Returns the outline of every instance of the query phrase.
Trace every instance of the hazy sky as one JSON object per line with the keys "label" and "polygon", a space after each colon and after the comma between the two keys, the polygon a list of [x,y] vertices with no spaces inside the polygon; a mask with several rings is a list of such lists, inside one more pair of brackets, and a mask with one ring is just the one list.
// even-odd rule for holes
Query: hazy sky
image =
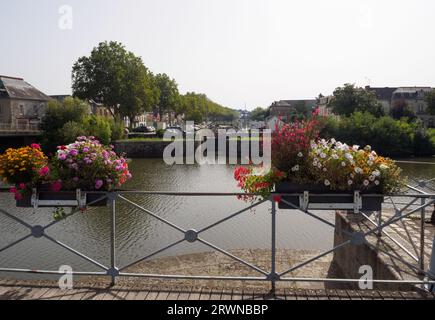
{"label": "hazy sky", "polygon": [[[155,73],[165,72],[177,80],[181,92],[192,91],[205,93],[215,101],[234,108],[264,106],[281,99],[313,98],[320,93],[329,94],[338,86],[348,82],[360,85],[385,86],[402,86],[406,85],[435,86],[435,43],[432,38],[435,32],[435,0],[395,0],[359,1],[337,0],[147,0],[0,0],[0,28],[2,32],[0,56],[0,74],[23,77],[29,82],[48,94],[71,94],[71,67],[78,57],[89,54],[92,48],[103,40],[117,40],[126,45],[127,49],[142,57],[146,65]],[[72,7],[72,30],[59,28],[59,9],[63,4]]]}

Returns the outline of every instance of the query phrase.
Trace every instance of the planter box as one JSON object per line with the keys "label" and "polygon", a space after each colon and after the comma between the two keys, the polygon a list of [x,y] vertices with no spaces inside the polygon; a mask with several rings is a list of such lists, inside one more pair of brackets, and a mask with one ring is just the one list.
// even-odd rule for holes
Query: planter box
{"label": "planter box", "polygon": [[[77,191],[63,191],[57,192],[41,190],[38,190],[36,194],[37,207],[43,208],[54,207],[75,207],[79,206],[79,202],[77,198]],[[105,195],[102,193],[81,191],[82,197],[86,195],[86,201],[85,203],[91,207],[100,207],[107,206],[108,200],[106,198],[90,205],[89,204],[99,199]],[[32,201],[32,195],[30,194],[25,196],[22,200],[16,200],[16,206],[20,208],[33,208]]]}
{"label": "planter box", "polygon": [[[284,182],[276,185],[276,193],[285,194],[298,194],[300,195],[288,196],[283,196],[282,199],[298,208],[316,210],[355,210],[356,198],[355,191],[335,191],[323,186],[317,185],[299,185],[286,182]],[[360,203],[360,211],[380,211],[382,208],[382,204],[384,201],[384,196],[379,191],[379,189],[372,188],[363,191],[359,191]],[[279,202],[279,209],[295,209],[295,208],[283,202]],[[304,208],[305,201],[304,196],[304,192],[308,192],[308,208]]]}

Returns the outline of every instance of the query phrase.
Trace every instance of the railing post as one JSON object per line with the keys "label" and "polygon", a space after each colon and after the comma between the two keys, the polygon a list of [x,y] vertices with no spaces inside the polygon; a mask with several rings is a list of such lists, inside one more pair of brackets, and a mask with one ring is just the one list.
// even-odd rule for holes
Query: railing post
{"label": "railing post", "polygon": [[[429,270],[428,274],[429,274],[428,280],[433,281],[435,281],[435,238],[434,236],[433,242],[431,258],[430,267],[429,265]],[[427,285],[426,288],[429,292],[435,292],[435,285],[433,284],[429,284],[431,285]]]}
{"label": "railing post", "polygon": [[382,208],[378,213],[378,226],[377,237],[382,237],[382,230],[383,232],[382,223]]}
{"label": "railing post", "polygon": [[110,229],[111,227],[110,234],[110,253],[111,261],[110,263],[111,267],[110,271],[111,281],[111,286],[114,286],[116,283],[116,248],[115,244],[116,232],[116,194],[114,193],[110,193],[109,197],[110,201]]}
{"label": "railing post", "polygon": [[[421,209],[421,223],[420,242],[420,250],[419,265],[421,270],[425,270],[425,260],[424,256],[425,252],[424,253],[425,245],[425,215],[426,209],[425,207]],[[424,206],[426,202],[426,198],[422,198],[421,201],[422,206]]]}
{"label": "railing post", "polygon": [[271,294],[275,295],[276,289],[276,237],[276,203],[274,198],[272,197],[272,208],[271,233],[271,266]]}

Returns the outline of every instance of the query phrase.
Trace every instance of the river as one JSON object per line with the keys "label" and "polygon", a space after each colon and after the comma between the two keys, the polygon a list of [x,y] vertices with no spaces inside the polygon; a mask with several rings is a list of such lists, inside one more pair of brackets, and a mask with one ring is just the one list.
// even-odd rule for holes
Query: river
{"label": "river", "polygon": [[[130,165],[134,177],[124,188],[154,191],[226,192],[239,192],[233,177],[234,166],[180,166],[168,167],[161,160],[149,159],[134,159]],[[182,238],[182,234],[154,218],[126,203],[118,202],[117,207],[116,243],[117,253],[117,266],[123,266]],[[199,229],[223,218],[249,205],[234,197],[181,197],[153,195],[127,197],[147,209],[185,229]],[[109,265],[110,245],[109,211],[105,208],[95,208],[75,215],[47,230],[47,234],[94,259],[106,265]],[[270,204],[264,204],[258,207],[205,232],[202,236],[205,240],[225,249],[256,248],[263,249],[270,248],[271,237]],[[39,239],[29,238],[21,244],[0,253],[0,267],[48,269],[57,270],[60,265],[69,265],[78,271],[101,271],[97,267],[43,238]],[[281,210],[277,217],[277,244],[279,248],[288,249],[325,250],[331,248],[333,243],[333,228],[297,211]],[[35,213],[30,209],[17,209],[10,194],[0,194],[0,207],[33,225],[45,225],[53,221],[51,209],[40,209]],[[0,214],[0,248],[27,234],[28,230],[4,215]],[[404,174],[415,180],[435,178],[435,159],[429,159],[408,159],[412,161],[432,162],[434,165],[407,163],[400,164],[404,170]],[[155,257],[168,256],[209,251],[213,250],[204,245],[183,243]],[[319,212],[319,216],[334,223],[334,212]]]}

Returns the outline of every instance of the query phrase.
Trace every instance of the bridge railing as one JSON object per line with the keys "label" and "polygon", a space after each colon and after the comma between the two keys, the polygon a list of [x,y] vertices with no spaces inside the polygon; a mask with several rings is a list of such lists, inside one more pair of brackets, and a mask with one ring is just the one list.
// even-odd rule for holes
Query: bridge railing
{"label": "bridge railing", "polygon": [[[98,267],[102,271],[73,271],[72,274],[82,276],[106,276],[111,278],[114,285],[116,278],[123,277],[149,278],[158,279],[201,280],[263,281],[270,283],[273,292],[277,282],[361,283],[361,279],[348,279],[301,277],[291,277],[290,274],[344,247],[365,244],[369,246],[373,246],[367,239],[371,236],[386,236],[396,243],[405,254],[410,256],[415,263],[411,263],[401,257],[386,251],[383,253],[404,264],[412,270],[421,275],[420,279],[412,280],[373,279],[372,283],[417,285],[423,288],[435,285],[434,275],[425,270],[424,253],[425,224],[424,222],[426,209],[435,206],[435,194],[426,192],[411,184],[408,188],[413,193],[405,192],[400,194],[388,195],[387,197],[395,211],[393,215],[386,217],[380,211],[375,217],[364,212],[359,213],[374,226],[367,231],[354,233],[341,229],[350,239],[339,244],[335,243],[333,247],[305,261],[300,262],[283,271],[277,271],[277,214],[287,214],[288,211],[278,212],[275,194],[268,199],[256,201],[241,209],[211,223],[199,230],[183,227],[132,200],[131,196],[158,196],[189,197],[234,197],[244,195],[237,193],[208,193],[121,191],[107,193],[101,192],[101,199],[97,199],[92,203],[97,203],[104,199],[108,199],[108,212],[110,224],[110,264],[104,264],[96,260],[49,235],[46,231],[60,223],[60,221],[53,221],[45,226],[37,225],[32,225],[0,207],[0,213],[29,229],[28,234],[0,248],[0,254],[30,238],[43,238],[55,244]],[[270,208],[271,233],[270,242],[270,266],[265,269],[254,264],[207,240],[203,237],[204,233],[263,204],[268,204]],[[162,274],[127,272],[128,268],[142,261],[146,261],[183,243],[188,244],[199,243],[236,261],[255,272],[256,276],[242,276]],[[117,208],[120,203],[126,204],[169,227],[178,235],[175,241],[126,265],[118,265],[116,257],[118,252],[115,245],[117,222]],[[393,224],[404,220],[415,214],[421,215],[420,254],[416,255],[411,252],[397,239],[390,233],[385,230]],[[283,200],[286,204],[295,208],[290,214],[299,213],[310,217],[334,229],[336,228],[335,224],[325,219],[318,214],[307,209],[303,210]],[[0,262],[0,272],[39,274],[61,274],[56,270],[38,270],[31,267],[26,269],[2,267]],[[78,207],[64,218],[67,219],[81,211]],[[285,196],[290,194],[281,194]]]}

